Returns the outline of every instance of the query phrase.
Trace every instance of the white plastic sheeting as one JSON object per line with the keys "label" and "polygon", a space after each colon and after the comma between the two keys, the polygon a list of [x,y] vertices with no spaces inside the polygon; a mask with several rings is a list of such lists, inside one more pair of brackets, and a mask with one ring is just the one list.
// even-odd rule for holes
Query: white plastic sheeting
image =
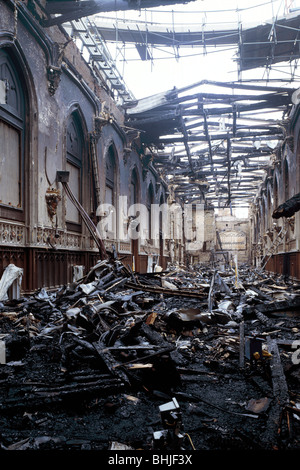
{"label": "white plastic sheeting", "polygon": [[1,278],[0,283],[0,301],[7,299],[7,292],[8,290],[15,281],[17,281],[19,286],[21,286],[22,279],[23,273],[23,269],[18,267],[13,264],[9,264],[5,269]]}

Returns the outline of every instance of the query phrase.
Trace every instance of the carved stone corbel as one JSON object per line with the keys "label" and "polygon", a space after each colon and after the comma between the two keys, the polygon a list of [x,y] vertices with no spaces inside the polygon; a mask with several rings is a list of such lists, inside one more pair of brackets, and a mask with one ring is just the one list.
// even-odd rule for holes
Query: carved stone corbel
{"label": "carved stone corbel", "polygon": [[48,188],[48,189],[45,196],[47,206],[48,214],[51,220],[53,219],[53,218],[56,214],[58,204],[61,200],[61,195],[59,190],[54,188]]}
{"label": "carved stone corbel", "polygon": [[127,129],[125,133],[126,133],[126,145],[123,150],[123,159],[125,164],[127,163],[130,156],[132,150],[132,146],[135,140],[139,138],[140,132],[134,129]]}
{"label": "carved stone corbel", "polygon": [[61,69],[60,67],[52,66],[48,66],[47,69],[48,89],[51,96],[53,96],[55,93],[59,85],[61,77]]}
{"label": "carved stone corbel", "polygon": [[94,117],[94,124],[93,139],[94,137],[95,141],[98,141],[101,136],[103,127],[109,123],[109,117],[107,116],[100,116],[100,115]]}

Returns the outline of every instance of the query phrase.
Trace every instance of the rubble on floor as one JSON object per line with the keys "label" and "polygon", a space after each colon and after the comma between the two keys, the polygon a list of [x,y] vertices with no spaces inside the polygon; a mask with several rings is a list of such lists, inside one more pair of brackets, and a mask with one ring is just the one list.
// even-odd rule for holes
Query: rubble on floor
{"label": "rubble on floor", "polygon": [[168,271],[144,274],[134,273],[118,260],[100,262],[81,280],[53,291],[43,289],[15,300],[1,300],[0,305],[0,441],[2,450],[108,450],[112,449],[173,450],[299,450],[300,412],[300,331],[299,327],[300,285],[295,281],[244,266],[238,269],[198,266],[189,268],[171,267]]}

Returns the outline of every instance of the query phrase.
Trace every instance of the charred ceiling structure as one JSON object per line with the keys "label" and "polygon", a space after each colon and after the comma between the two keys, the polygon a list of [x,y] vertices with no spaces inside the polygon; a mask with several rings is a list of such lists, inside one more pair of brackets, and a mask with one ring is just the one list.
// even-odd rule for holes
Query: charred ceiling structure
{"label": "charred ceiling structure", "polygon": [[[291,102],[292,88],[278,88],[232,83],[223,83],[203,81],[187,89],[171,91],[160,96],[150,97],[139,101],[138,105],[127,110],[127,125],[135,126],[143,132],[142,137],[149,148],[155,147],[154,160],[157,166],[166,176],[170,184],[174,186],[176,192],[188,202],[201,199],[218,207],[232,207],[238,204],[249,205],[256,193],[258,184],[272,161],[274,145],[286,138],[285,115]],[[269,120],[261,119],[256,115],[262,111],[268,112]],[[207,87],[211,88],[211,92],[201,92]],[[271,118],[277,114],[281,115],[282,119]],[[212,91],[217,88],[217,92]]]}

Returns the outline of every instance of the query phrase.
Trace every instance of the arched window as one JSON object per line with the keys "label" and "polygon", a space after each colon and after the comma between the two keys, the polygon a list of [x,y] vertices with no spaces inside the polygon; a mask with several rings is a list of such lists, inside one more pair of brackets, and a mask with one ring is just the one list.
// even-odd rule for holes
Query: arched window
{"label": "arched window", "polygon": [[139,199],[138,183],[138,179],[137,174],[135,168],[132,172],[131,178],[130,197],[130,201],[131,205],[138,203]]}
{"label": "arched window", "polygon": [[105,202],[108,204],[112,204],[110,205],[115,206],[116,202],[116,167],[115,154],[113,146],[110,146],[107,153],[106,162],[106,181]]}
{"label": "arched window", "polygon": [[260,226],[260,217],[259,210],[256,215],[254,233],[254,237],[255,243],[257,243],[259,242]]}
{"label": "arched window", "polygon": [[267,198],[264,194],[262,197],[262,203],[261,201],[262,207],[262,218],[261,220],[263,224],[263,235],[266,231],[267,229],[268,215],[268,211]]}
{"label": "arched window", "polygon": [[[68,119],[67,128],[67,140],[66,169],[69,173],[69,185],[76,199],[81,203],[82,201],[82,163],[84,146],[83,143],[83,132],[79,117],[77,112],[73,112]],[[79,213],[77,209],[69,199],[67,199],[66,206],[66,218],[68,227],[70,230],[81,231],[81,222]]]}
{"label": "arched window", "polygon": [[152,241],[152,223],[151,210],[152,206],[154,203],[154,192],[152,183],[150,183],[148,189],[147,200],[148,220],[148,237],[149,241]]}
{"label": "arched window", "polygon": [[275,174],[274,178],[273,191],[273,203],[274,211],[278,206],[278,184],[277,177]]}
{"label": "arched window", "polygon": [[284,172],[283,176],[284,188],[284,200],[285,202],[288,198],[289,200],[289,168],[288,164],[287,159],[285,159],[284,164]]}
{"label": "arched window", "polygon": [[108,150],[106,157],[106,178],[105,199],[105,203],[111,206],[109,210],[110,212],[110,216],[108,220],[107,230],[107,234],[109,238],[114,239],[116,238],[116,219],[117,203],[117,192],[116,169],[116,162],[115,151],[113,145],[111,145]]}
{"label": "arched window", "polygon": [[166,235],[167,234],[163,234],[163,210],[162,208],[165,203],[164,196],[165,195],[161,194],[160,199],[160,203],[159,222],[159,252],[160,256],[159,261],[160,266],[164,267],[163,266],[164,261],[163,258],[164,252],[163,254],[164,248],[164,235]]}
{"label": "arched window", "polygon": [[21,81],[20,73],[7,51],[3,49],[0,52],[0,216],[10,218],[17,220],[24,220],[24,168],[25,134],[25,104],[24,85]]}
{"label": "arched window", "polygon": [[258,242],[260,239],[263,235],[263,231],[264,229],[263,224],[264,218],[263,201],[261,200],[259,207],[259,216],[258,223],[259,221],[258,230]]}

